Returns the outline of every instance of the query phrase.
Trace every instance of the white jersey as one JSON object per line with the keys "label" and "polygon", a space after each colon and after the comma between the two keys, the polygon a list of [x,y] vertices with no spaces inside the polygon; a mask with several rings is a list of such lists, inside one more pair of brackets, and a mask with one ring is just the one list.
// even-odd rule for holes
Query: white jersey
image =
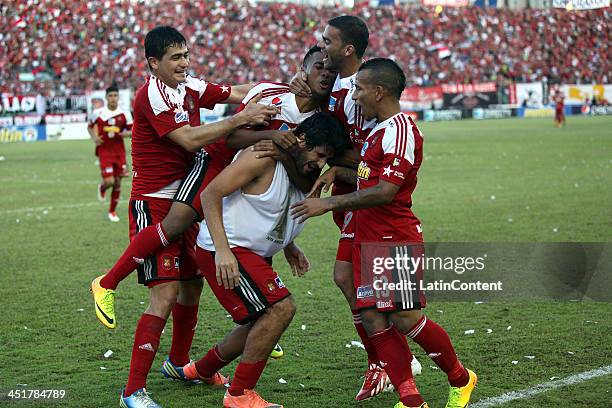
{"label": "white jersey", "polygon": [[[245,194],[240,189],[228,196],[223,198],[223,222],[230,247],[242,247],[250,250],[263,257],[271,257],[293,241],[303,229],[304,225],[299,223],[290,216],[290,206],[299,201],[304,199],[305,195],[292,184],[282,163],[277,161],[272,182],[265,193],[258,195]],[[198,246],[209,251],[216,251],[206,223],[205,219],[201,224],[197,242]]]}

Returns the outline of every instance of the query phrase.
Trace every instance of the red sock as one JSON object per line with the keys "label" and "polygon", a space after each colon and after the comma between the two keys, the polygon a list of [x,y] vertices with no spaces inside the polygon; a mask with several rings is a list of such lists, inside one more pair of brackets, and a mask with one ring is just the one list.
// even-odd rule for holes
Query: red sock
{"label": "red sock", "polygon": [[110,271],[101,279],[100,284],[103,288],[115,290],[120,282],[141,264],[134,259],[137,258],[143,262],[147,258],[151,257],[161,249],[169,244],[164,231],[160,223],[146,227],[143,229],[134,237],[125,251]]}
{"label": "red sock", "polygon": [[361,316],[359,312],[360,311],[352,310],[353,317],[353,321],[357,332],[364,346],[368,356],[368,366],[375,364],[379,364],[379,359],[375,349],[370,340],[362,324]]}
{"label": "red sock", "polygon": [[376,350],[378,355],[381,360],[381,364],[389,376],[392,383],[399,394],[401,402],[409,406],[419,406],[424,402],[414,382],[411,367],[412,354],[405,338],[394,326],[373,334],[370,339]]}
{"label": "red sock", "polygon": [[215,347],[209,350],[206,355],[195,363],[198,374],[202,377],[208,378],[212,377],[215,373],[225,366],[231,362],[227,361],[221,358],[220,353],[219,355],[218,345],[215,345]]}
{"label": "red sock", "polygon": [[132,394],[140,388],[146,387],[146,380],[156,354],[157,349],[159,345],[161,333],[165,325],[166,321],[160,317],[148,314],[143,314],[137,324],[132,352],[128,381],[124,392],[124,396],[128,396]]}
{"label": "red sock", "polygon": [[469,380],[469,374],[458,359],[453,347],[450,337],[444,329],[436,323],[428,319],[423,315],[419,321],[407,334],[410,337],[421,346],[432,360],[447,374],[450,385],[456,387],[465,386]]}
{"label": "red sock", "polygon": [[228,392],[233,396],[238,396],[243,395],[245,389],[252,390],[257,383],[266,365],[267,360],[263,360],[253,363],[246,363],[240,362],[237,366]]}
{"label": "red sock", "polygon": [[188,306],[176,303],[172,311],[173,323],[172,343],[169,358],[172,363],[176,366],[183,366],[189,363],[189,354],[197,323],[198,309],[199,305]]}
{"label": "red sock", "polygon": [[110,206],[109,211],[110,213],[115,212],[116,209],[119,201],[120,192],[120,188],[113,188],[111,195]]}

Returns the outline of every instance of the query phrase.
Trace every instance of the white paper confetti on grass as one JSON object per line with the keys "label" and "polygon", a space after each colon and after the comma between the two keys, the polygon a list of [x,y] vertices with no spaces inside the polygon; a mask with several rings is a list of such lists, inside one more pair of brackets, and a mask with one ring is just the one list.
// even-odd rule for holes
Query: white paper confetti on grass
{"label": "white paper confetti on grass", "polygon": [[554,233],[558,232],[558,228],[553,228],[553,232],[556,232]]}
{"label": "white paper confetti on grass", "polygon": [[27,330],[28,330],[28,327],[27,326],[23,326],[24,329]]}
{"label": "white paper confetti on grass", "polygon": [[83,308],[79,308],[78,310],[77,308],[77,312],[82,312],[85,310]]}
{"label": "white paper confetti on grass", "polygon": [[347,343],[346,345],[345,343],[345,347],[347,348],[351,348],[351,345]]}
{"label": "white paper confetti on grass", "polygon": [[139,303],[140,305],[144,305],[146,303],[144,301],[140,301]]}
{"label": "white paper confetti on grass", "polygon": [[20,219],[16,219],[16,223],[20,223]]}
{"label": "white paper confetti on grass", "polygon": [[428,366],[432,369],[435,370],[439,370],[439,367],[435,366]]}
{"label": "white paper confetti on grass", "polygon": [[514,360],[510,362],[514,365],[517,365],[518,363],[518,361],[516,360]]}
{"label": "white paper confetti on grass", "polygon": [[585,322],[587,323],[598,324],[598,322],[596,321],[586,320]]}
{"label": "white paper confetti on grass", "polygon": [[361,348],[365,350],[365,348],[363,344],[361,342],[357,341],[351,341],[351,345],[357,347]]}
{"label": "white paper confetti on grass", "polygon": [[525,355],[527,356],[523,356],[527,359],[528,359],[532,360],[535,359],[535,356],[529,355]]}
{"label": "white paper confetti on grass", "polygon": [[554,377],[550,377],[551,382],[553,380],[559,379],[559,377],[553,376]]}
{"label": "white paper confetti on grass", "polygon": [[102,370],[107,370],[107,368],[102,366],[99,368]]}
{"label": "white paper confetti on grass", "polygon": [[301,383],[299,384],[301,388],[305,388],[305,385]]}
{"label": "white paper confetti on grass", "polygon": [[490,198],[492,201],[496,200],[496,196],[495,195],[491,195]]}
{"label": "white paper confetti on grass", "polygon": [[301,325],[301,330],[306,330],[306,325]]}
{"label": "white paper confetti on grass", "polygon": [[109,349],[110,350],[108,350],[104,353],[104,357],[106,358],[110,358],[113,354],[113,351]]}
{"label": "white paper confetti on grass", "polygon": [[464,334],[469,335],[474,334],[475,332],[475,330],[473,329],[468,329],[470,330],[466,330],[464,333]]}
{"label": "white paper confetti on grass", "polygon": [[18,387],[26,387],[29,385],[24,383],[20,383],[15,385]]}
{"label": "white paper confetti on grass", "polygon": [[307,294],[311,296],[313,296],[313,293],[310,291],[308,291]]}
{"label": "white paper confetti on grass", "polygon": [[575,353],[571,351],[566,352],[570,355],[574,355]]}
{"label": "white paper confetti on grass", "polygon": [[5,160],[5,156],[0,156],[0,161],[4,161]]}
{"label": "white paper confetti on grass", "polygon": [[285,379],[281,378],[277,381],[281,384],[287,384],[287,381]]}
{"label": "white paper confetti on grass", "polygon": [[42,214],[43,212],[43,215],[46,215],[50,212],[47,210],[43,210]]}
{"label": "white paper confetti on grass", "polygon": [[513,218],[508,218],[507,221],[508,223],[512,223],[513,222]]}
{"label": "white paper confetti on grass", "polygon": [[482,304],[486,302],[483,301],[475,301],[474,304]]}
{"label": "white paper confetti on grass", "polygon": [[487,329],[486,332],[487,330],[487,334],[490,334],[494,331],[491,329]]}
{"label": "white paper confetti on grass", "polygon": [[512,328],[512,326],[508,326],[507,329],[507,331],[510,331]]}

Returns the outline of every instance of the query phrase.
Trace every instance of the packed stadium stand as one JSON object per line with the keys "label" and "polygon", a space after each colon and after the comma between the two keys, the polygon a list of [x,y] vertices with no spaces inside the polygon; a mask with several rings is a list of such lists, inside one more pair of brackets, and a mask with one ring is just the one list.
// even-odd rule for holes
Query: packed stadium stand
{"label": "packed stadium stand", "polygon": [[[477,7],[447,8],[437,15],[432,8],[396,6],[374,8],[362,4],[351,10],[338,8],[305,6],[292,3],[259,3],[210,1],[206,0],[170,2],[39,0],[0,5],[0,25],[7,28],[0,35],[0,92],[37,93],[49,96],[77,93],[102,88],[113,80],[122,88],[134,88],[140,85],[147,74],[142,44],[146,32],[157,25],[173,25],[183,32],[190,42],[193,71],[205,77],[235,83],[242,83],[264,79],[286,81],[292,76],[304,50],[313,43],[328,18],[343,13],[357,14],[365,18],[371,30],[370,46],[366,57],[384,56],[396,59],[408,74],[408,85],[426,85],[442,83],[465,83],[508,80],[519,82],[543,81],[550,83],[610,83],[612,70],[610,49],[610,9],[570,12],[563,9],[515,10]],[[48,76],[49,81],[19,81],[20,73]],[[441,59],[440,48],[448,49],[450,56]]]}

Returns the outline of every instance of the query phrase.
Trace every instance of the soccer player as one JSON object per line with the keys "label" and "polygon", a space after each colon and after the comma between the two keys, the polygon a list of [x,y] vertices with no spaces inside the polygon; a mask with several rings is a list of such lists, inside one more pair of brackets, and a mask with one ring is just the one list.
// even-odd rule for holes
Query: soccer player
{"label": "soccer player", "polygon": [[106,106],[93,111],[88,124],[88,131],[96,146],[96,154],[99,158],[102,180],[98,186],[98,197],[100,201],[104,200],[107,189],[112,188],[108,218],[112,222],[119,222],[120,220],[116,213],[116,208],[119,201],[121,182],[121,178],[125,176],[127,171],[123,138],[131,137],[132,119],[130,112],[125,112],[118,106],[119,96],[118,89],[114,84],[106,89]]}
{"label": "soccer player", "polygon": [[404,336],[408,336],[418,343],[447,375],[451,387],[446,408],[466,407],[477,380],[475,373],[464,368],[458,359],[448,335],[444,329],[425,316],[421,310],[425,305],[425,298],[420,290],[399,291],[399,295],[387,302],[378,301],[372,288],[364,278],[371,278],[372,272],[362,271],[362,251],[369,245],[390,245],[401,250],[405,244],[417,244],[415,248],[420,248],[423,242],[420,222],[411,210],[412,202],[411,195],[416,186],[417,176],[422,160],[422,135],[410,117],[400,111],[399,98],[405,86],[405,77],[400,67],[390,59],[375,58],[363,63],[356,77],[355,91],[352,96],[368,120],[376,119],[376,124],[365,142],[360,154],[361,160],[357,171],[347,168],[335,172],[335,178],[348,180],[356,178],[358,191],[352,193],[325,198],[309,198],[295,205],[291,214],[302,222],[308,218],[338,209],[356,210],[355,245],[353,249],[353,266],[356,271],[357,306],[370,341],[401,399],[395,408],[414,407],[428,407],[419,394],[410,370],[411,352]]}
{"label": "soccer player", "polygon": [[566,122],[565,120],[564,109],[564,98],[563,96],[560,92],[559,94],[556,98],[555,109],[555,119],[554,117],[555,126],[558,128],[565,126]]}
{"label": "soccer player", "polygon": [[[199,111],[201,107],[212,108],[219,102],[237,103],[243,99],[251,86],[233,87],[206,82],[187,75],[189,56],[185,38],[173,27],[155,27],[145,36],[145,55],[152,74],[136,94],[132,146],[132,153],[134,173],[132,193],[130,201],[130,236],[150,225],[160,222],[171,208],[172,200],[183,179],[194,176],[182,191],[189,193],[190,188],[198,189],[198,165],[192,166],[192,174],[185,175],[190,161],[201,164],[206,156],[201,150],[202,146],[226,136],[241,126],[266,124],[270,116],[277,113],[277,109],[257,103],[260,98],[255,98],[239,113],[229,118],[212,124],[200,125]],[[146,392],[146,379],[159,345],[161,333],[171,310],[173,314],[173,331],[170,359],[178,364],[189,362],[188,354],[193,337],[202,282],[201,273],[196,266],[194,249],[197,225],[171,244],[154,257],[144,260],[139,269],[139,282],[149,287],[149,305],[137,323],[127,384],[120,398],[120,406],[130,408],[159,407]],[[98,278],[91,282],[97,317],[108,327],[115,327],[114,317],[108,315],[110,291],[103,289]],[[222,385],[227,380],[219,375],[204,381],[209,384]]]}
{"label": "soccer player", "polygon": [[[309,261],[293,242],[304,227],[289,216],[290,206],[306,196],[292,184],[282,163],[269,158],[257,158],[258,153],[249,148],[237,154],[232,164],[226,168],[207,186],[202,195],[204,216],[198,237],[197,258],[199,266],[216,297],[238,325],[201,359],[184,367],[183,371],[189,379],[205,379],[218,374],[219,370],[241,355],[231,383],[222,401],[225,408],[282,408],[282,405],[269,403],[261,398],[254,389],[264,369],[270,352],[292,320],[296,310],[293,298],[283,282],[271,266],[271,257],[282,249],[293,271],[300,277],[309,269]],[[295,130],[298,140],[298,148],[290,152],[298,170],[303,175],[311,173],[318,174],[329,158],[343,149],[346,141],[341,124],[327,113],[318,112],[301,122]]]}

